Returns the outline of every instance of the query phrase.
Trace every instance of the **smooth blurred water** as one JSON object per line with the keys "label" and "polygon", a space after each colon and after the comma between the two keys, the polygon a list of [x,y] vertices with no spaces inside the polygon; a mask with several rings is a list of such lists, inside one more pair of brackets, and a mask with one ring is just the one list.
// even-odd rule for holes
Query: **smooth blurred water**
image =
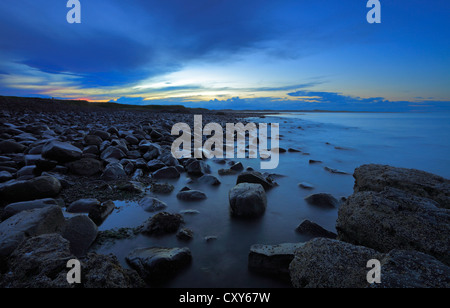
{"label": "smooth blurred water", "polygon": [[[352,195],[354,180],[351,175],[332,174],[324,170],[325,166],[353,173],[354,168],[367,163],[377,163],[425,170],[450,178],[450,114],[319,113],[292,113],[249,119],[257,122],[280,123],[281,147],[301,149],[302,153],[281,153],[279,168],[269,171],[283,176],[276,179],[280,186],[267,192],[268,206],[265,216],[256,220],[242,220],[229,217],[228,191],[236,184],[236,176],[218,176],[217,170],[228,166],[218,165],[211,161],[212,173],[223,182],[218,188],[197,184],[188,184],[192,188],[207,193],[208,199],[200,202],[189,203],[176,200],[176,194],[189,180],[186,174],[171,183],[175,185],[175,190],[172,194],[155,196],[168,204],[167,211],[175,213],[188,209],[195,209],[201,212],[197,215],[185,216],[186,226],[194,231],[194,240],[188,243],[179,241],[174,235],[159,237],[139,236],[130,240],[121,240],[100,249],[101,253],[114,253],[125,266],[125,258],[132,249],[139,247],[189,247],[193,255],[193,265],[163,286],[174,287],[289,287],[288,283],[250,273],[247,268],[248,255],[251,244],[274,244],[306,241],[310,238],[297,234],[295,229],[303,219],[309,219],[334,232],[338,209],[327,210],[309,205],[303,199],[311,193],[326,192],[338,197]],[[153,215],[146,212],[135,203],[115,202],[118,208],[99,229],[104,230],[120,227],[136,227]],[[242,159],[243,164],[258,170],[260,166],[260,159]],[[308,182],[316,188],[311,191],[299,188],[299,182]],[[217,236],[218,240],[208,243],[204,240],[204,236]],[[320,160],[322,164],[309,164],[309,159]]]}

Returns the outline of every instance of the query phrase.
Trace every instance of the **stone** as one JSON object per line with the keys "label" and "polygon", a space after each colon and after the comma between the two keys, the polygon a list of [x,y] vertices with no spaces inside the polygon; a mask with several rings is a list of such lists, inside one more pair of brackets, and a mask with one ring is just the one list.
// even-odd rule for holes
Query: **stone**
{"label": "stone", "polygon": [[386,187],[390,187],[400,189],[413,195],[430,199],[438,202],[438,207],[450,209],[450,180],[441,177],[430,173],[413,169],[399,168],[383,165],[378,165],[372,164],[370,165],[364,165],[356,169],[354,173],[355,183],[355,192],[369,191],[380,192]]}
{"label": "stone", "polygon": [[145,197],[139,201],[139,205],[144,208],[145,211],[148,212],[155,212],[163,210],[166,208],[167,208],[167,204],[163,202],[156,198],[150,197]]}
{"label": "stone", "polygon": [[103,160],[113,159],[120,160],[126,157],[126,155],[123,150],[118,147],[114,146],[109,146],[111,147],[106,148],[101,154],[100,158]]}
{"label": "stone", "polygon": [[57,201],[54,199],[50,198],[46,198],[46,199],[35,200],[31,201],[27,201],[9,204],[9,205],[5,207],[3,214],[3,218],[8,218],[20,212],[39,208],[43,208],[45,207],[58,205]]}
{"label": "stone", "polygon": [[92,208],[96,207],[100,205],[100,201],[96,199],[92,198],[88,198],[86,199],[82,199],[72,202],[67,208],[67,212],[72,213],[89,213],[92,209]]}
{"label": "stone", "polygon": [[60,230],[65,221],[63,214],[59,206],[51,206],[43,208],[23,211],[7,219],[0,224],[0,257],[7,256],[13,252],[26,238],[50,233],[54,233]]}
{"label": "stone", "polygon": [[191,229],[185,228],[183,228],[179,230],[176,235],[179,240],[185,241],[189,241],[193,239],[193,231]]}
{"label": "stone", "polygon": [[325,170],[333,174],[337,174],[348,175],[350,174],[346,172],[338,169],[328,167],[324,167],[324,171]]}
{"label": "stone", "polygon": [[237,174],[238,172],[234,170],[230,169],[219,169],[218,172],[219,175],[222,176],[228,176]]}
{"label": "stone", "polygon": [[42,156],[47,159],[56,161],[60,163],[65,163],[77,160],[81,158],[82,154],[82,150],[70,144],[71,143],[62,142],[54,140],[44,145],[42,152]]}
{"label": "stone", "polygon": [[208,175],[204,175],[197,179],[197,182],[203,184],[214,186],[217,186],[221,184],[220,180],[218,180],[215,176],[207,174]]}
{"label": "stone", "polygon": [[273,182],[270,177],[264,177],[260,172],[252,171],[248,171],[241,173],[238,177],[236,184],[245,183],[251,183],[258,184],[262,185],[265,190],[271,189],[275,186]]}
{"label": "stone", "polygon": [[193,259],[189,248],[170,248],[152,247],[148,248],[137,249],[131,252],[126,258],[126,260],[130,267],[136,270],[143,279],[152,283],[157,283],[171,278],[189,265]]}
{"label": "stone", "polygon": [[174,186],[172,184],[166,183],[153,183],[150,188],[150,191],[154,193],[161,194],[169,194],[174,190]]}
{"label": "stone", "polygon": [[202,160],[195,160],[185,167],[186,171],[189,175],[197,176],[201,176],[205,174],[209,174],[211,171],[210,172],[210,167],[207,163]]}
{"label": "stone", "polygon": [[244,167],[242,163],[240,162],[233,164],[230,168],[231,170],[238,171],[238,172],[244,170]]}
{"label": "stone", "polygon": [[377,250],[381,252],[388,252],[393,249],[416,250],[433,256],[445,264],[450,265],[450,210],[438,207],[438,203],[430,199],[416,196],[398,189],[387,187],[382,192],[364,191],[356,193],[349,197],[339,210],[337,224],[338,238],[351,243],[363,245]]}
{"label": "stone", "polygon": [[16,142],[12,140],[5,140],[0,142],[0,153],[4,154],[23,153],[26,148],[23,144]]}
{"label": "stone", "polygon": [[85,144],[88,146],[100,146],[102,144],[103,140],[99,136],[95,135],[86,135],[84,139]]}
{"label": "stone", "polygon": [[158,170],[152,174],[152,177],[155,179],[176,179],[180,177],[180,172],[176,169],[178,168],[171,166],[173,167],[165,167]]}
{"label": "stone", "polygon": [[296,229],[297,232],[303,235],[306,235],[314,237],[322,237],[327,238],[334,239],[338,238],[336,234],[325,229],[319,225],[315,223],[308,220],[304,220]]}
{"label": "stone", "polygon": [[120,163],[112,163],[107,166],[101,176],[102,179],[106,181],[111,181],[120,179],[126,177],[126,173],[123,167]]}
{"label": "stone", "polygon": [[71,218],[67,220],[62,228],[61,235],[70,242],[70,249],[73,254],[78,257],[85,256],[89,248],[95,240],[97,236],[98,231],[97,226],[90,218],[84,215],[79,215]]}
{"label": "stone", "polygon": [[250,270],[260,273],[278,276],[282,278],[289,279],[289,266],[294,258],[294,254],[296,250],[304,245],[303,243],[284,243],[277,245],[263,245],[257,244],[251,246],[248,261],[248,266]]}
{"label": "stone", "polygon": [[103,169],[103,164],[99,161],[97,159],[89,158],[83,158],[81,159],[70,163],[66,166],[68,167],[70,172],[76,175],[85,176],[92,176],[101,173]]}
{"label": "stone", "polygon": [[154,159],[147,163],[147,169],[151,172],[153,172],[165,167],[167,166],[162,162],[160,160]]}
{"label": "stone", "polygon": [[317,194],[313,194],[306,197],[305,200],[308,204],[324,208],[333,208],[338,207],[339,203],[339,201],[331,195],[329,194],[323,193],[319,193]]}
{"label": "stone", "polygon": [[229,193],[230,212],[233,216],[242,217],[257,217],[263,215],[266,209],[267,205],[267,200],[265,192],[262,185],[258,184],[246,183],[242,183],[235,186]]}
{"label": "stone", "polygon": [[0,183],[3,183],[8,181],[12,179],[13,179],[13,178],[12,174],[6,171],[0,171]]}
{"label": "stone", "polygon": [[206,194],[200,191],[196,190],[183,190],[185,191],[181,191],[177,194],[177,198],[180,200],[185,201],[199,201],[203,200],[207,198]]}
{"label": "stone", "polygon": [[147,220],[141,228],[140,228],[142,233],[150,235],[157,235],[155,236],[163,235],[171,233],[175,233],[184,222],[183,217],[179,214],[172,214],[165,212],[160,212]]}
{"label": "stone", "polygon": [[89,212],[89,217],[95,224],[100,225],[104,222],[109,215],[114,211],[115,207],[115,203],[109,200],[100,204],[98,204],[92,207]]}
{"label": "stone", "polygon": [[42,176],[30,180],[18,181],[14,180],[4,183],[0,184],[0,199],[5,201],[12,202],[28,201],[37,199],[50,198],[57,196],[60,192],[62,187],[59,180],[52,176]]}
{"label": "stone", "polygon": [[314,186],[306,182],[301,182],[303,183],[299,183],[299,187],[303,188],[304,189],[310,190],[314,189]]}

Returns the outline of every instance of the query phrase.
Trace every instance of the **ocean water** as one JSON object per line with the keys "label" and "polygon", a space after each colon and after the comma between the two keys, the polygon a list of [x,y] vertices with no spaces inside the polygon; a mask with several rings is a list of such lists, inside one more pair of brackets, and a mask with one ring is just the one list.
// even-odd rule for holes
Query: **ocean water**
{"label": "ocean water", "polygon": [[[250,246],[254,244],[271,244],[304,242],[310,239],[295,232],[295,228],[306,218],[334,232],[338,209],[322,209],[307,204],[304,200],[310,193],[328,192],[338,198],[352,194],[354,182],[352,175],[333,174],[323,170],[325,166],[351,173],[358,166],[369,163],[389,164],[394,166],[420,169],[450,178],[450,114],[352,113],[284,113],[249,120],[256,122],[280,123],[280,147],[300,149],[301,153],[281,153],[278,169],[267,171],[277,175],[276,180],[279,186],[267,192],[268,207],[264,216],[255,220],[244,220],[232,218],[229,213],[228,192],[236,184],[236,176],[218,176],[217,171],[225,166],[209,161],[213,173],[222,183],[218,188],[194,183],[188,184],[192,189],[202,190],[209,198],[200,202],[184,202],[176,199],[176,193],[190,181],[185,173],[177,181],[168,181],[176,187],[171,195],[154,195],[169,205],[166,211],[176,213],[188,209],[198,210],[200,214],[184,216],[187,228],[194,230],[194,239],[190,242],[180,242],[174,235],[151,237],[140,235],[133,239],[121,240],[98,249],[100,253],[114,253],[125,267],[125,258],[133,249],[143,247],[190,247],[194,259],[190,267],[183,271],[174,279],[161,286],[166,287],[289,287],[289,283],[252,273],[247,269]],[[105,221],[100,230],[122,227],[136,227],[152,216],[133,202],[115,202],[119,208]],[[260,159],[234,159],[258,171],[260,166]],[[308,182],[314,186],[314,190],[304,190],[297,185],[301,182]],[[210,242],[205,241],[205,236],[217,236],[217,240]],[[309,164],[310,159],[323,161],[321,164]]]}

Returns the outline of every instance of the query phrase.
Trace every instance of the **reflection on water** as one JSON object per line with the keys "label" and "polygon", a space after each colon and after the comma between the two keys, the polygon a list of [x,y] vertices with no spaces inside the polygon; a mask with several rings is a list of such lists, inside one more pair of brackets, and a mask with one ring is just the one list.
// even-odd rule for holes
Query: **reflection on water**
{"label": "reflection on water", "polygon": [[[310,239],[296,233],[295,229],[303,219],[309,219],[334,232],[338,209],[326,210],[308,205],[304,200],[308,194],[322,192],[330,193],[338,198],[352,194],[353,176],[333,174],[324,170],[325,166],[352,173],[355,167],[368,163],[378,163],[425,170],[450,178],[450,143],[449,135],[450,123],[448,114],[396,114],[308,113],[276,115],[254,120],[269,123],[280,122],[281,147],[301,149],[301,153],[281,153],[279,168],[269,171],[286,176],[277,178],[279,186],[268,192],[268,207],[264,216],[256,220],[237,220],[230,217],[228,207],[228,192],[235,185],[236,176],[218,176],[217,171],[225,166],[210,162],[212,173],[223,182],[218,188],[192,183],[189,187],[205,192],[209,198],[200,202],[183,202],[176,199],[176,193],[189,182],[186,173],[177,181],[170,182],[176,187],[171,195],[157,195],[159,199],[168,204],[166,211],[176,213],[188,209],[199,210],[199,215],[184,215],[186,226],[194,231],[194,240],[188,243],[179,241],[174,235],[159,237],[138,236],[132,239],[118,241],[114,244],[102,247],[98,252],[105,253],[113,252],[125,266],[125,257],[133,248],[154,246],[171,247],[189,247],[193,255],[193,265],[164,286],[177,287],[289,287],[287,283],[252,274],[247,270],[247,260],[250,246],[254,244],[276,244],[290,242],[302,242]],[[104,230],[120,227],[135,227],[141,224],[153,214],[145,212],[137,203],[116,202],[117,209],[99,229]],[[241,160],[245,166],[259,170],[259,160]],[[298,185],[301,181],[314,185],[314,190],[301,189]],[[216,241],[206,242],[205,236],[218,236]],[[310,164],[310,159],[319,160],[324,163]]]}

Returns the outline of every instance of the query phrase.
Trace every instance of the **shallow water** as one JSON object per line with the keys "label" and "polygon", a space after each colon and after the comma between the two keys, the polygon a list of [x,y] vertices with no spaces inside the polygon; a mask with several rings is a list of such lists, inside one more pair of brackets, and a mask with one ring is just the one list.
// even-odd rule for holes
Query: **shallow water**
{"label": "shallow water", "polygon": [[[326,192],[338,198],[352,194],[354,181],[351,175],[332,174],[324,170],[324,165],[351,173],[355,168],[365,163],[378,163],[425,170],[450,178],[450,120],[450,114],[315,113],[271,115],[263,119],[250,119],[256,122],[280,123],[281,147],[300,149],[303,153],[280,153],[280,163],[278,169],[270,171],[285,176],[275,179],[280,186],[268,191],[268,207],[264,216],[256,220],[238,220],[230,217],[228,207],[228,192],[235,184],[237,176],[217,176],[217,170],[226,167],[209,161],[213,173],[222,183],[218,188],[193,183],[188,186],[205,192],[209,199],[199,202],[185,202],[177,200],[176,193],[187,184],[188,177],[184,173],[179,180],[170,182],[176,187],[172,194],[155,196],[169,205],[166,211],[176,213],[190,208],[201,212],[196,215],[184,215],[186,226],[194,231],[194,239],[190,242],[181,242],[173,235],[156,238],[139,235],[134,239],[121,240],[98,249],[100,253],[114,253],[125,266],[125,256],[135,248],[156,246],[167,247],[189,247],[193,255],[193,264],[174,279],[164,285],[170,287],[289,287],[288,283],[249,273],[247,266],[248,255],[251,244],[274,244],[306,241],[310,239],[296,233],[295,229],[303,219],[309,219],[334,232],[338,209],[327,210],[308,205],[303,199],[311,193]],[[152,216],[133,202],[116,202],[118,209],[105,221],[100,230],[122,227],[136,227]],[[259,159],[237,160],[259,171]],[[314,190],[305,190],[298,187],[299,182],[307,182],[315,186]],[[206,243],[204,236],[218,236],[217,240]],[[323,161],[323,164],[309,164],[310,159]]]}

